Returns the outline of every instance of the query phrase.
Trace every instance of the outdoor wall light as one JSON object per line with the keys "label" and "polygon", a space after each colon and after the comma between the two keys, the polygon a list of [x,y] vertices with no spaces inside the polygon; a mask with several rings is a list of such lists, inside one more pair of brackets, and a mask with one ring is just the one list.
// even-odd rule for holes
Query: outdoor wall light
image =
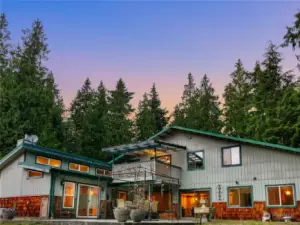
{"label": "outdoor wall light", "polygon": [[253,177],[253,180],[256,181],[258,179],[255,177]]}
{"label": "outdoor wall light", "polygon": [[238,181],[234,181],[236,182],[236,186],[237,185],[240,183]]}

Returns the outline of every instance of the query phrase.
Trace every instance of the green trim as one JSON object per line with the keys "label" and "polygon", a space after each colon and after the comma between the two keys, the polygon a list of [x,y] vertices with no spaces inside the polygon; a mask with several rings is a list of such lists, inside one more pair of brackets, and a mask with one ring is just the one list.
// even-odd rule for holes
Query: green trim
{"label": "green trim", "polygon": [[[197,151],[191,151],[187,152],[186,156],[187,164],[187,170],[190,171],[204,170],[205,168],[205,154],[204,150],[199,150]],[[198,152],[202,152],[203,154],[203,164],[201,168],[196,168],[192,169],[194,168],[189,168],[189,162],[188,164],[189,157],[188,159],[190,153],[191,154],[196,153]]]}
{"label": "green trim", "polygon": [[179,126],[170,126],[151,137],[149,140],[157,138],[159,136],[165,132],[171,129],[172,129],[189,132],[199,134],[213,137],[230,140],[236,141],[238,142],[250,144],[273,148],[283,150],[299,153],[300,153],[300,148],[296,148],[282,145],[275,144],[249,139],[231,136],[228,136],[223,134],[210,132],[199,130],[181,127]]}
{"label": "green trim", "polygon": [[5,164],[5,162],[7,162],[10,158],[23,150],[25,150],[21,147],[23,147],[23,144],[22,144],[18,146],[6,155],[0,160],[0,171]]}
{"label": "green trim", "polygon": [[[266,203],[266,208],[296,208],[297,206],[296,187],[295,183],[289,183],[287,184],[279,184],[269,185],[265,185],[265,189]],[[280,187],[283,186],[291,186],[293,187],[294,201],[294,205],[289,205],[287,206],[283,205],[279,205],[273,206],[268,204],[268,187]],[[279,194],[281,194],[280,192]]]}
{"label": "green trim", "polygon": [[51,167],[49,166],[36,164],[32,163],[24,162],[19,162],[18,164],[19,166],[24,168],[26,169],[38,171],[43,172],[49,173],[51,169]]}
{"label": "green trim", "polygon": [[51,175],[50,186],[50,190],[49,197],[50,195],[49,210],[49,218],[53,218],[54,216],[54,208],[55,202],[54,204],[55,199],[54,195],[55,191],[55,182],[56,176],[55,178],[55,173],[52,172]]}
{"label": "green trim", "polygon": [[[254,200],[253,185],[246,185],[242,186],[228,186],[227,189],[227,208],[253,208],[254,206]],[[230,206],[229,201],[229,189],[241,189],[244,188],[250,188],[251,190],[251,198],[252,206],[243,207],[239,206]]]}
{"label": "green trim", "polygon": [[[221,150],[221,159],[222,167],[235,167],[242,166],[242,146],[240,145],[233,145],[235,146],[230,146],[222,147]],[[239,154],[240,162],[241,163],[237,164],[224,165],[224,159],[223,157],[224,153],[224,149],[233,148],[235,147],[239,147]]]}
{"label": "green trim", "polygon": [[115,158],[114,159],[114,155],[113,154],[113,159],[107,163],[110,165],[113,164],[113,163],[124,156],[125,155],[120,154],[122,155],[120,155]]}
{"label": "green trim", "polygon": [[[48,167],[58,168],[62,168],[62,160],[60,159],[50,158],[45,156],[39,155],[35,155],[35,164],[39,165],[50,166]],[[49,159],[49,163],[51,159],[55,160],[60,161],[60,167],[56,167],[49,165],[42,164],[37,162],[37,157],[41,157],[44,158]]]}
{"label": "green trim", "polygon": [[[76,197],[78,189],[78,183],[77,183],[73,181],[63,181],[62,195],[61,208],[63,210],[76,210]],[[65,192],[64,194],[65,190],[65,184],[68,183],[73,183],[74,185],[75,191],[74,189],[73,203],[73,207],[64,207],[64,200]]]}

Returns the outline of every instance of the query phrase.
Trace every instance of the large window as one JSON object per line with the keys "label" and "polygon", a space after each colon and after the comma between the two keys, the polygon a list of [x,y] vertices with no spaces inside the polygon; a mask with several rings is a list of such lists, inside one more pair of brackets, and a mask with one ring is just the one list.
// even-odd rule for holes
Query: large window
{"label": "large window", "polygon": [[295,196],[294,189],[295,191],[294,185],[281,185],[279,186],[267,186],[267,200],[268,206],[272,207],[273,206],[295,206]]}
{"label": "large window", "polygon": [[39,164],[44,165],[48,165],[54,167],[60,168],[61,166],[61,160],[58,160],[44,157],[40,156],[37,156],[36,159],[36,163]]}
{"label": "large window", "polygon": [[231,187],[233,188],[228,188],[228,201],[229,207],[252,207],[253,205],[252,200],[253,202],[252,195],[252,188],[250,187]]}
{"label": "large window", "polygon": [[74,208],[75,191],[75,183],[69,182],[65,182],[64,184],[63,201],[63,208]]}
{"label": "large window", "polygon": [[241,150],[240,146],[235,146],[233,147],[226,147],[222,148],[222,165],[225,166],[236,166],[241,165]]}
{"label": "large window", "polygon": [[88,173],[89,172],[89,168],[88,166],[72,163],[69,164],[69,169],[72,170],[82,172]]}
{"label": "large window", "polygon": [[188,169],[190,170],[203,169],[204,167],[204,151],[199,151],[197,152],[188,152],[187,155],[187,159]]}

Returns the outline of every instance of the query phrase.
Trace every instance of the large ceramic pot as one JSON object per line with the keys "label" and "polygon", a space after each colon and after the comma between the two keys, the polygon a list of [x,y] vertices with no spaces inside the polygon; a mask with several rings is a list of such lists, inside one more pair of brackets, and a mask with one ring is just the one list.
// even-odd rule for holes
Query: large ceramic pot
{"label": "large ceramic pot", "polygon": [[16,213],[15,209],[9,208],[1,208],[0,211],[0,219],[7,220],[11,220],[15,217]]}
{"label": "large ceramic pot", "polygon": [[141,222],[145,217],[145,211],[142,211],[137,209],[133,209],[132,211],[131,209],[130,218],[135,222]]}
{"label": "large ceramic pot", "polygon": [[116,208],[113,210],[115,219],[119,222],[126,222],[129,218],[130,210],[125,208]]}

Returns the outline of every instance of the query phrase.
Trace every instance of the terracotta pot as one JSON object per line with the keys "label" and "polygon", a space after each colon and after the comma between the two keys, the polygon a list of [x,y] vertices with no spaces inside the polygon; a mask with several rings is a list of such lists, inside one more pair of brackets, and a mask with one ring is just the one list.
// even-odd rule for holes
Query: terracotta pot
{"label": "terracotta pot", "polygon": [[144,220],[145,216],[145,211],[137,210],[138,209],[133,209],[132,211],[131,209],[130,218],[135,222],[142,222],[140,221]]}
{"label": "terracotta pot", "polygon": [[113,210],[115,219],[119,222],[126,222],[129,218],[130,210],[125,208],[116,208]]}

